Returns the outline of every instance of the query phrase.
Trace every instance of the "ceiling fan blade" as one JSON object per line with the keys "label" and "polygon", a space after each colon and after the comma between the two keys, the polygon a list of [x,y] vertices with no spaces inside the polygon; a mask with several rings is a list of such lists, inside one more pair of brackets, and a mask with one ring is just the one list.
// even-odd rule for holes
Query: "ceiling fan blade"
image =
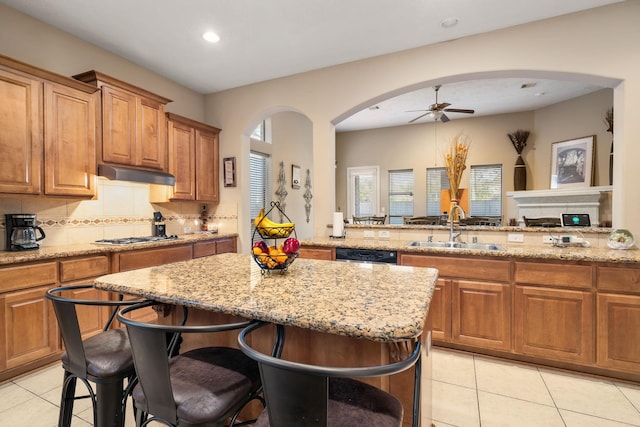
{"label": "ceiling fan blade", "polygon": [[471,114],[475,112],[474,110],[470,109],[460,109],[452,108],[448,108],[443,111],[450,112],[463,113],[467,113]]}
{"label": "ceiling fan blade", "polygon": [[447,115],[443,113],[440,118],[440,120],[444,123],[448,122],[449,121],[451,120],[446,116]]}
{"label": "ceiling fan blade", "polygon": [[403,112],[429,112],[432,110],[428,109],[423,109],[419,110],[406,110]]}
{"label": "ceiling fan blade", "polygon": [[412,123],[418,120],[423,117],[427,116],[427,115],[431,114],[431,111],[429,111],[415,118],[408,122],[408,123]]}

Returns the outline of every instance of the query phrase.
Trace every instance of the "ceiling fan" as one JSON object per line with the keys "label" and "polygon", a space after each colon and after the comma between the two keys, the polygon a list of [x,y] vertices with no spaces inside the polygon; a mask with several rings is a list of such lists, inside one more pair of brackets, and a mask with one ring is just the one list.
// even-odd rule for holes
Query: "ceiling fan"
{"label": "ceiling fan", "polygon": [[432,116],[435,121],[440,120],[443,122],[447,122],[450,120],[445,113],[446,112],[464,113],[473,114],[475,111],[471,109],[465,109],[447,108],[452,104],[448,103],[438,103],[438,92],[441,86],[442,85],[437,85],[434,87],[436,96],[435,103],[430,105],[427,110],[411,110],[414,111],[425,111],[427,112],[415,118],[407,123],[412,123],[426,116]]}

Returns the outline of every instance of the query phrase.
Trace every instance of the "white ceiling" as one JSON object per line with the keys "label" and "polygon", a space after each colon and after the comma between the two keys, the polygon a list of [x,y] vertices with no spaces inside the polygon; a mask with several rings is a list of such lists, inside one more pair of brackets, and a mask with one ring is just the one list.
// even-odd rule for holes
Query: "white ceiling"
{"label": "white ceiling", "polygon": [[[138,64],[200,93],[209,93],[329,66],[494,30],[614,3],[622,0],[312,0],[107,0],[0,0],[0,2]],[[537,80],[538,86],[529,90],[515,90],[523,83],[522,79],[502,79],[448,84],[442,87],[438,101],[451,103],[453,108],[474,108],[477,115],[502,113],[508,105],[517,105],[519,111],[532,109],[550,99],[563,100],[599,89],[574,83]],[[416,116],[403,111],[425,108],[434,102],[433,90],[428,88],[378,104],[378,110],[359,113],[338,125],[337,130],[352,130],[372,127],[373,118],[377,127],[404,124]],[[220,34],[221,41],[215,45],[204,41],[201,36],[208,29]],[[528,99],[531,91],[547,93],[528,105],[522,104],[521,95]],[[454,16],[460,22],[452,28],[442,28],[440,22]],[[447,114],[452,120],[465,115]]]}

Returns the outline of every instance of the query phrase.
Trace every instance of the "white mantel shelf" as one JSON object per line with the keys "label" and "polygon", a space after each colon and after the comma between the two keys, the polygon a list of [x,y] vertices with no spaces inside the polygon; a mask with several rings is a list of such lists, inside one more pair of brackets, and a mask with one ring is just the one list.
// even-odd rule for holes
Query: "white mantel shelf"
{"label": "white mantel shelf", "polygon": [[523,217],[560,217],[562,213],[586,213],[590,215],[592,224],[596,225],[599,224],[600,207],[602,194],[613,191],[613,186],[599,186],[595,187],[589,187],[565,189],[532,190],[530,191],[512,191],[506,193],[508,197],[512,197],[518,206],[518,217],[521,221]]}

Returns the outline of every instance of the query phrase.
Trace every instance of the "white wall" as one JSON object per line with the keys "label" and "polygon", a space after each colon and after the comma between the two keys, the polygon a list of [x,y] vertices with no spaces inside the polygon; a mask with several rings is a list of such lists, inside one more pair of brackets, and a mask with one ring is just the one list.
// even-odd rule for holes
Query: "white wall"
{"label": "white wall", "polygon": [[[288,109],[306,114],[313,124],[314,234],[327,236],[332,213],[335,208],[335,131],[332,123],[384,98],[424,86],[483,77],[516,76],[560,78],[579,78],[614,89],[614,99],[616,139],[616,167],[614,179],[613,226],[631,229],[636,234],[640,234],[640,226],[635,219],[635,214],[640,208],[640,195],[634,183],[640,181],[640,171],[634,159],[640,158],[640,121],[634,119],[640,112],[640,60],[636,43],[640,38],[640,2],[629,1],[510,28],[309,72],[208,95],[205,102],[207,120],[225,129],[221,137],[224,149],[246,162],[248,151],[247,126],[272,108]],[[227,196],[238,201],[240,217],[246,212],[243,191],[239,189]],[[248,180],[248,169],[244,168],[239,171],[244,181]],[[249,236],[249,229],[240,232],[245,236]]]}

